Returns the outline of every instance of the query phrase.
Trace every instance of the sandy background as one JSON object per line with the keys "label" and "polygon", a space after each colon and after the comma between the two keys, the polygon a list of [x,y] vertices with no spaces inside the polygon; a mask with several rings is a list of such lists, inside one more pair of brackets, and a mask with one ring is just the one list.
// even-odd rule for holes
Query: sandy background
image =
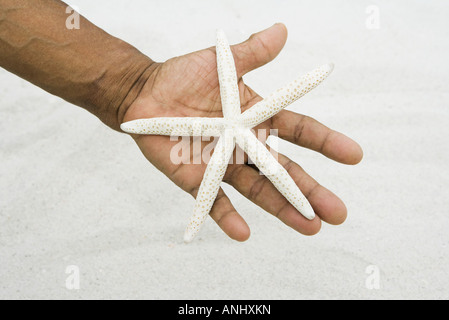
{"label": "sandy background", "polygon": [[[274,62],[246,77],[247,83],[262,95],[323,63],[334,62],[336,67],[329,80],[289,108],[311,116],[357,140],[364,147],[365,157],[361,164],[354,167],[337,164],[313,152],[281,142],[279,149],[298,162],[321,183],[339,195],[348,206],[349,218],[344,225],[337,227],[325,225],[316,237],[302,237],[225,185],[225,190],[251,227],[252,236],[245,244],[232,241],[209,219],[197,240],[189,245],[183,245],[182,235],[195,201],[144,160],[130,137],[110,130],[87,112],[50,95],[5,71],[0,69],[0,298],[64,298],[229,299],[304,299],[449,298],[449,142],[449,27],[449,4],[445,1],[168,1],[79,1],[72,1],[86,17],[110,33],[131,43],[158,62],[215,44],[215,28],[224,28],[231,43],[243,42],[250,34],[282,21],[289,28],[289,39],[282,53]],[[65,286],[68,265],[77,265],[81,273],[81,288],[70,291]],[[372,30],[366,27],[368,5],[376,5],[380,11],[380,29]],[[365,284],[372,264],[380,270],[380,290],[370,290]]]}

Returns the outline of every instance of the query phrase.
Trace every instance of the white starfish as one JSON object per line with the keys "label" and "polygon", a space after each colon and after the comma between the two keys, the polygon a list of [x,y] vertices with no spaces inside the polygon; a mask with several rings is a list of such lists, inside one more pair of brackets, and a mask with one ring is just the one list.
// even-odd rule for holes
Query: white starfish
{"label": "white starfish", "polygon": [[252,128],[270,118],[320,84],[332,71],[333,65],[329,64],[320,67],[301,77],[273,93],[247,110],[241,113],[236,71],[233,56],[227,40],[223,31],[218,29],[216,47],[217,67],[224,118],[192,117],[173,117],[142,119],[126,122],[120,126],[124,132],[138,134],[189,136],[216,136],[220,137],[205,171],[197,196],[193,214],[186,229],[184,237],[184,242],[190,242],[199,231],[212,207],[218,192],[236,143],[244,150],[253,162],[267,177],[279,191],[301,214],[310,220],[315,217],[315,213],[306,198],[288,173],[251,131]]}

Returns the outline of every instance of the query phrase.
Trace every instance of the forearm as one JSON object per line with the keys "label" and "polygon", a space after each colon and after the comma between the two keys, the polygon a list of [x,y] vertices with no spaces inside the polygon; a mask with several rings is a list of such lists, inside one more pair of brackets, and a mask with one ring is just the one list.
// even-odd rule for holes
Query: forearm
{"label": "forearm", "polygon": [[61,1],[51,0],[0,0],[0,66],[33,83],[43,89],[91,112],[112,128],[119,130],[120,122],[127,107],[137,96],[151,72],[152,60],[130,45],[108,34],[80,16],[80,29],[68,29],[65,24],[69,15],[66,11],[67,5]]}

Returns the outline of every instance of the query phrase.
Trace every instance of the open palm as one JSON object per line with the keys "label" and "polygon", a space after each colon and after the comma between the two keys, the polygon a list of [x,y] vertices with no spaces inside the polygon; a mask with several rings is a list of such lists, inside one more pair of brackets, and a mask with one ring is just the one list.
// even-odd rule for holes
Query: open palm
{"label": "open palm", "polygon": [[[153,65],[154,69],[138,97],[125,113],[124,122],[142,118],[163,117],[223,117],[216,64],[215,48],[210,48],[168,60],[164,63]],[[341,224],[346,219],[346,208],[343,202],[331,192],[320,185],[291,160],[279,153],[278,159],[292,177],[309,201],[317,215],[314,220],[310,221],[303,217],[256,168],[245,164],[229,164],[224,180],[249,199],[296,230],[307,235],[315,234],[320,230],[321,220],[334,224]],[[317,151],[334,160],[348,164],[356,164],[362,159],[362,152],[358,144],[342,134],[333,131],[309,117],[284,110],[260,125],[256,129],[277,129],[279,137],[304,147]],[[232,47],[236,67],[242,112],[262,99],[250,88],[244,84],[242,77],[246,73],[267,63],[276,57],[285,43],[287,36],[286,27],[280,23],[270,28],[254,35],[246,41]],[[198,164],[176,164],[171,161],[170,154],[177,141],[171,141],[168,136],[137,135],[133,137],[146,158],[184,190],[196,197],[207,163]],[[246,240],[250,234],[249,228],[243,219],[236,211],[225,193],[220,189],[210,215],[231,238],[241,241]],[[203,141],[202,149],[209,144]]]}

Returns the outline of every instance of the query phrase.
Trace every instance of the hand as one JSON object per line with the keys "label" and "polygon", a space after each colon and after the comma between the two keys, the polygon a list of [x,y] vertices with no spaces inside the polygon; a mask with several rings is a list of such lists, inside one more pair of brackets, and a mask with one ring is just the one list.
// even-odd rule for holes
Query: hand
{"label": "hand", "polygon": [[[122,122],[143,118],[162,117],[222,117],[221,101],[216,66],[215,48],[211,48],[171,59],[162,64],[156,63],[151,67],[153,71],[149,76],[140,94],[124,113]],[[320,229],[322,220],[331,224],[340,224],[346,219],[347,211],[343,202],[330,191],[320,185],[297,164],[280,153],[277,159],[287,170],[309,201],[317,215],[314,220],[310,221],[303,217],[277,190],[268,179],[251,166],[244,164],[230,164],[223,180],[253,202],[277,217],[286,224],[304,235],[315,235]],[[334,160],[347,164],[356,164],[362,159],[362,151],[358,144],[342,134],[331,130],[313,119],[284,109],[271,119],[254,129],[278,129],[279,137],[303,147],[317,151]],[[263,99],[244,83],[241,76],[273,60],[284,46],[288,33],[284,25],[277,24],[268,29],[253,35],[246,41],[232,47],[237,73],[242,112]],[[207,164],[174,164],[170,159],[170,151],[177,141],[170,141],[170,136],[136,135],[133,137],[146,158],[181,188],[196,197]],[[237,212],[221,188],[210,215],[230,238],[241,241],[248,239],[250,232],[247,224]]]}

